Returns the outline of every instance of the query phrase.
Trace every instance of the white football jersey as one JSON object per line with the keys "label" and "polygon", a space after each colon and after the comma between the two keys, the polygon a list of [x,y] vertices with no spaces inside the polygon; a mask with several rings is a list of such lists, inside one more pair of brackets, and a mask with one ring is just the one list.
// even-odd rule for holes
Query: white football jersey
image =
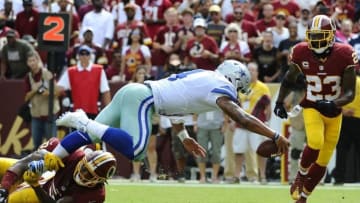
{"label": "white football jersey", "polygon": [[145,81],[145,84],[150,85],[153,93],[155,109],[160,115],[183,115],[195,113],[199,113],[217,110],[219,109],[215,101],[220,97],[227,96],[234,101],[237,101],[237,93],[232,83],[219,73],[200,69],[194,70],[172,75],[167,78],[156,81]]}

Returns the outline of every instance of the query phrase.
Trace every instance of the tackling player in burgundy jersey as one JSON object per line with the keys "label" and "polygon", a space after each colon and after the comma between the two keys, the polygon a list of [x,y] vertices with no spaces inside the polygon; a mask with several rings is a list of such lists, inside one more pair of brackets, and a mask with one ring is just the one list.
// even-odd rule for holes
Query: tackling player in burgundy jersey
{"label": "tackling player in burgundy jersey", "polygon": [[298,203],[304,203],[326,172],[326,167],[336,146],[339,136],[342,118],[341,111],[341,107],[349,103],[354,99],[355,87],[355,68],[358,64],[358,60],[357,55],[349,45],[337,43],[334,40],[335,26],[329,17],[322,15],[317,15],[312,20],[308,27],[306,34],[306,42],[300,43],[293,47],[291,55],[291,65],[282,82],[274,111],[275,114],[281,118],[287,118],[287,113],[283,105],[283,101],[293,88],[298,85],[297,82],[300,75],[304,76],[305,80],[306,95],[300,104],[303,108],[303,113],[306,131],[307,140],[307,144],[304,149],[296,178],[290,189],[291,196]]}
{"label": "tackling player in burgundy jersey", "polygon": [[104,181],[115,173],[116,169],[116,161],[114,157],[111,153],[98,150],[98,151],[78,149],[63,160],[66,166],[57,171],[55,175],[48,178],[43,178],[39,180],[39,185],[30,187],[26,184],[22,184],[12,190],[11,187],[16,186],[16,182],[21,179],[21,175],[27,173],[28,163],[34,166],[34,162],[42,163],[44,162],[32,161],[42,158],[45,151],[52,151],[60,142],[57,138],[53,138],[42,145],[42,149],[32,154],[25,158],[18,161],[6,171],[2,180],[2,189],[5,189],[9,193],[8,202],[56,202],[61,200],[61,202],[92,203],[99,203],[105,201],[105,190]]}

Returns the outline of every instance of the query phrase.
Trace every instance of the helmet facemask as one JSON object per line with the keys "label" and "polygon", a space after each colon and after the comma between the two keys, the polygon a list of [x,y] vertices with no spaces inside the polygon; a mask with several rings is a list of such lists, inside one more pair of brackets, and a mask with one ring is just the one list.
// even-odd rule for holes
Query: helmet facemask
{"label": "helmet facemask", "polygon": [[249,94],[250,90],[249,86],[245,87],[244,86],[242,81],[241,78],[235,78],[235,84],[234,82],[236,89],[237,87],[237,92],[241,92],[243,94]]}
{"label": "helmet facemask", "polygon": [[308,43],[309,48],[311,49],[318,54],[325,52],[325,50],[332,46],[334,42],[334,32],[331,30],[309,30],[307,31],[306,32],[306,40]]}
{"label": "helmet facemask", "polygon": [[[96,159],[96,158],[90,161],[88,161],[86,156],[84,156],[82,160],[78,162],[78,163],[73,174],[73,178],[75,182],[79,185],[86,187],[93,187],[101,183],[106,183],[106,180],[112,176],[113,176],[116,170],[116,164],[115,166],[116,161],[114,157],[113,156],[109,156],[110,153],[106,152],[103,153],[106,155],[103,155]],[[105,175],[99,175],[96,171],[101,167],[105,167],[106,173]],[[113,163],[109,166],[105,166],[104,163],[109,163],[109,162]]]}

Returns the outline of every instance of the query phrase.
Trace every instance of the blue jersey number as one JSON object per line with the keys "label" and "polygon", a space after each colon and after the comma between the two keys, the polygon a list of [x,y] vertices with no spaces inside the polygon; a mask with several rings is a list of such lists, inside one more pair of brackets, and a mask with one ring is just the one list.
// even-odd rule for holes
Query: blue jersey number
{"label": "blue jersey number", "polygon": [[175,81],[175,80],[184,78],[191,74],[200,72],[204,71],[201,69],[197,69],[189,71],[188,71],[177,74],[173,74],[170,76],[168,78],[169,81]]}

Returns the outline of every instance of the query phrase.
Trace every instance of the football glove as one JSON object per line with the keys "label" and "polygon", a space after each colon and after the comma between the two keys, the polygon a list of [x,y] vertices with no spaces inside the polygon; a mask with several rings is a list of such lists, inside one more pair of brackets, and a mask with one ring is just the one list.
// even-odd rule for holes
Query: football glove
{"label": "football glove", "polygon": [[339,110],[333,101],[325,100],[319,100],[317,101],[316,102],[316,108],[319,112],[325,116],[330,117],[334,117],[339,114]]}
{"label": "football glove", "polygon": [[59,167],[64,167],[64,163],[62,162],[61,158],[57,157],[57,156],[50,152],[49,152],[45,154],[44,159],[44,165],[47,170],[53,170],[57,171],[61,168]]}
{"label": "football glove", "polygon": [[31,186],[35,187],[39,186],[39,182],[38,182],[41,176],[42,175],[39,175],[29,170],[27,170],[23,175],[23,177],[24,181],[28,183]]}
{"label": "football glove", "polygon": [[37,173],[35,174],[41,175],[45,170],[44,164],[44,160],[37,160],[35,161],[31,161],[28,165],[28,169],[32,172]]}
{"label": "football glove", "polygon": [[284,107],[283,102],[276,102],[276,104],[274,110],[275,115],[276,115],[281,118],[283,119],[287,119],[288,116],[287,113],[286,109]]}
{"label": "football glove", "polygon": [[6,189],[2,188],[0,188],[0,203],[6,203],[7,201],[8,195],[8,191]]}

